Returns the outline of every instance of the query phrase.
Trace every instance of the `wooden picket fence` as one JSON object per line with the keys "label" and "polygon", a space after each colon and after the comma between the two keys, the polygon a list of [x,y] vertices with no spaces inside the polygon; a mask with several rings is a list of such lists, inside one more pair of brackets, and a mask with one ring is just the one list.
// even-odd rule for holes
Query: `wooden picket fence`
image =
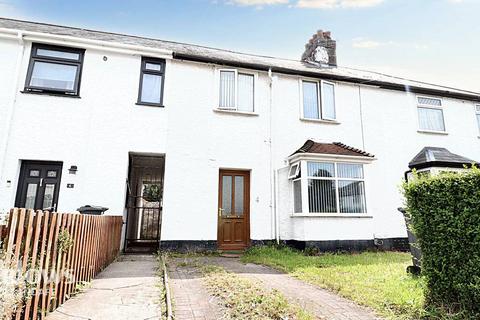
{"label": "wooden picket fence", "polygon": [[55,213],[29,210],[16,208],[11,210],[8,221],[6,236],[3,240],[6,262],[18,267],[18,274],[27,280],[27,294],[23,304],[17,308],[14,319],[44,319],[47,312],[51,312],[74,294],[104,268],[110,264],[117,256],[120,250],[121,234],[123,222],[121,216],[106,216],[84,215],[77,213]]}

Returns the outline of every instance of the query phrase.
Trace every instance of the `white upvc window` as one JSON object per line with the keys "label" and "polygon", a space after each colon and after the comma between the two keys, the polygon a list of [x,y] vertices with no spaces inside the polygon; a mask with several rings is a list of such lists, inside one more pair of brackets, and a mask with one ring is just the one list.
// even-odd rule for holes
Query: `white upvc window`
{"label": "white upvc window", "polygon": [[228,110],[246,112],[255,112],[255,75],[247,72],[239,71],[235,69],[219,69],[219,99],[218,108],[224,110]]}
{"label": "white upvc window", "polygon": [[440,132],[446,132],[443,110],[442,99],[438,98],[429,97],[423,96],[417,96],[417,107],[418,113],[419,129],[423,131]]}
{"label": "white upvc window", "polygon": [[477,124],[480,132],[480,104],[476,104],[478,105],[475,105],[476,118],[477,122]]}
{"label": "white upvc window", "polygon": [[321,81],[311,80],[301,80],[301,94],[302,114],[302,118],[306,119],[323,120],[329,120],[333,121],[336,120],[335,86],[335,83],[322,80]]}
{"label": "white upvc window", "polygon": [[[364,171],[362,163],[319,161],[302,161],[297,162],[302,167],[298,175],[292,178],[293,208],[293,214],[331,215],[334,214],[344,215],[367,214],[365,191]],[[291,173],[293,165],[289,168]]]}

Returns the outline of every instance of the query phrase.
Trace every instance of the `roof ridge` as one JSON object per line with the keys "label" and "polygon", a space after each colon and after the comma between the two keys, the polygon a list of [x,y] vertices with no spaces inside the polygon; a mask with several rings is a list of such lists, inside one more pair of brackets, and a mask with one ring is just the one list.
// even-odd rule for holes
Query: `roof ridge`
{"label": "roof ridge", "polygon": [[[281,70],[292,70],[293,74],[311,72],[320,77],[324,76],[341,81],[354,82],[362,84],[367,84],[377,82],[395,86],[401,90],[427,93],[427,91],[433,91],[428,94],[438,94],[445,97],[450,96],[457,99],[480,101],[480,92],[471,91],[437,84],[404,78],[384,73],[345,66],[327,67],[316,67],[301,60],[249,53],[184,42],[179,42],[151,37],[116,32],[112,32],[41,22],[0,17],[0,24],[3,28],[18,29],[24,28],[49,34],[55,34],[82,32],[88,33],[83,37],[110,36],[110,39],[104,41],[125,43],[138,41],[143,46],[161,46],[170,47],[173,52],[186,55],[190,54],[202,58],[218,55],[223,57],[218,61],[234,62],[247,64],[247,60],[259,60],[251,63],[270,67],[285,64],[277,68]],[[196,52],[187,52],[192,50],[205,51],[200,54]],[[37,26],[43,26],[44,30],[35,30]],[[57,31],[47,29],[51,27],[60,29]]]}
{"label": "roof ridge", "polygon": [[44,22],[39,22],[35,21],[10,18],[0,16],[0,20],[7,20],[25,23],[38,24],[48,26],[81,30],[89,32],[94,32],[113,35],[132,37],[135,38],[149,40],[165,42],[182,45],[189,45],[203,48],[207,49],[218,50],[243,55],[259,57],[275,59],[298,62],[302,62],[301,60],[267,55],[263,55],[238,51],[216,47],[209,46],[198,44],[168,40],[147,36],[136,35],[134,34],[116,32],[85,28],[66,25],[57,24]]}

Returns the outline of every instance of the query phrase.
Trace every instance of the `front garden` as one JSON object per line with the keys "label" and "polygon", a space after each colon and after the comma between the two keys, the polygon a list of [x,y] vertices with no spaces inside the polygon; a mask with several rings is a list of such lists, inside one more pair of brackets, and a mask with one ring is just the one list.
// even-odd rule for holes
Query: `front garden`
{"label": "front garden", "polygon": [[284,247],[253,247],[242,258],[243,262],[257,263],[274,267],[306,282],[334,291],[344,297],[352,300],[359,304],[372,308],[380,315],[388,319],[420,319],[424,314],[423,310],[424,296],[424,280],[420,277],[413,277],[405,272],[407,266],[411,264],[411,258],[409,254],[396,252],[368,252],[357,254],[325,254],[314,256],[307,256],[303,252]]}

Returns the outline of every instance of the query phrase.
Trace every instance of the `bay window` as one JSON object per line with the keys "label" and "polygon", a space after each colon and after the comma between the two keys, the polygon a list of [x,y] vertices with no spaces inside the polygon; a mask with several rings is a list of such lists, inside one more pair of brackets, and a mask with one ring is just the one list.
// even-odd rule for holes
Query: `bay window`
{"label": "bay window", "polygon": [[296,176],[289,176],[293,183],[293,205],[294,213],[323,214],[363,214],[367,212],[366,207],[364,173],[363,164],[359,163],[336,162],[322,161],[302,161],[293,164],[290,168],[290,174],[294,166],[299,165],[304,171],[300,170]]}

